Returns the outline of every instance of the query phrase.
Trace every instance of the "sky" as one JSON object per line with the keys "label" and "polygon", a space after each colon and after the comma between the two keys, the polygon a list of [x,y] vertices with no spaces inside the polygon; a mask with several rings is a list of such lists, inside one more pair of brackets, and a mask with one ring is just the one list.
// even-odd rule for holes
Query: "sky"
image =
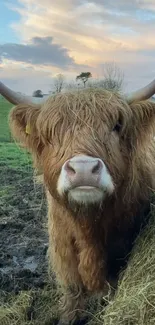
{"label": "sky", "polygon": [[68,80],[75,80],[76,76],[85,71],[90,71],[95,79],[104,77],[104,67],[105,63],[115,63],[121,70],[124,74],[125,87],[125,91],[131,91],[143,86],[152,81],[155,77],[155,0],[132,0],[128,1],[124,0],[91,0],[93,1],[80,0],[0,0],[0,80],[10,87],[14,90],[23,92],[27,94],[32,94],[33,90],[40,89],[46,93],[51,90],[54,76],[58,73],[63,73]]}

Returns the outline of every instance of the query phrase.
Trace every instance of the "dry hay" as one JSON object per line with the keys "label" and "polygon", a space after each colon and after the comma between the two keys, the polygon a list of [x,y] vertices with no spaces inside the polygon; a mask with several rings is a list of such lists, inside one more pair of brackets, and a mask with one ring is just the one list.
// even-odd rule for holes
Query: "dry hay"
{"label": "dry hay", "polygon": [[143,232],[136,241],[135,246],[132,252],[131,257],[127,269],[122,273],[120,278],[119,283],[118,289],[113,299],[109,303],[107,307],[99,313],[91,323],[92,324],[97,325],[101,324],[108,325],[155,325],[155,206],[152,205],[151,217],[150,221],[148,225]]}
{"label": "dry hay", "polygon": [[58,317],[58,302],[59,296],[54,288],[46,287],[46,288],[33,291],[34,290],[28,291],[21,291],[18,296],[11,296],[7,302],[0,306],[0,324],[3,325],[52,325],[56,324]]}

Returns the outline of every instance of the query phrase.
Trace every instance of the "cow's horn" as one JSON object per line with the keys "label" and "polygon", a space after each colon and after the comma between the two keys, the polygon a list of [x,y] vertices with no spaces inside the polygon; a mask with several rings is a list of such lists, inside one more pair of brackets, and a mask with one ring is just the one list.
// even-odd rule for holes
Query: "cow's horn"
{"label": "cow's horn", "polygon": [[12,90],[6,86],[1,82],[0,83],[0,94],[5,98],[11,103],[15,105],[23,103],[32,104],[40,104],[44,102],[47,98],[43,98],[28,96],[20,94]]}
{"label": "cow's horn", "polygon": [[155,78],[153,81],[146,86],[134,92],[133,92],[127,96],[127,102],[129,103],[133,103],[131,102],[137,101],[146,100],[153,96],[155,93]]}

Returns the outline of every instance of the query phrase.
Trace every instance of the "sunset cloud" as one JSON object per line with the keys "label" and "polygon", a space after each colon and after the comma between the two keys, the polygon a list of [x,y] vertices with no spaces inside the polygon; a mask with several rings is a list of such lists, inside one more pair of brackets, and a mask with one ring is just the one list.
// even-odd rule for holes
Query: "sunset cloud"
{"label": "sunset cloud", "polygon": [[70,65],[74,65],[74,61],[73,60],[68,54],[66,49],[56,44],[53,44],[53,40],[52,37],[34,37],[29,43],[25,44],[16,44],[8,43],[0,45],[0,56],[9,59],[17,61],[22,62],[30,63],[36,65],[40,64],[47,65],[51,64],[52,65],[58,66],[62,68],[64,67],[68,67]]}
{"label": "sunset cloud", "polygon": [[101,0],[88,1],[84,0],[58,0],[54,2],[50,0],[14,0],[14,3],[6,2],[9,8],[14,12],[18,13],[19,19],[10,25],[10,29],[14,34],[18,35],[19,43],[8,42],[0,44],[0,51],[1,69],[3,69],[3,79],[6,71],[6,64],[4,64],[4,59],[18,64],[18,69],[22,71],[23,64],[25,64],[25,70],[28,64],[28,72],[30,77],[34,72],[37,81],[39,71],[50,79],[57,72],[62,72],[67,76],[75,78],[76,74],[84,70],[91,70],[95,76],[101,77],[103,71],[102,67],[105,62],[115,61],[124,71],[128,86],[128,88],[138,87],[150,81],[155,75],[154,69],[155,63],[155,40],[154,36],[155,16],[155,4],[153,0],[132,0],[129,2],[121,0],[116,1],[110,0],[103,1]]}

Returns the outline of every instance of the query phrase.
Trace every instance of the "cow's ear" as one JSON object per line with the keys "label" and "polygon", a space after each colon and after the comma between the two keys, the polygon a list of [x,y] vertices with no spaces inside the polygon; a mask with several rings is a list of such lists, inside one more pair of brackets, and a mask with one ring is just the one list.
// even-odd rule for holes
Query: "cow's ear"
{"label": "cow's ear", "polygon": [[38,116],[40,112],[40,106],[28,104],[20,104],[12,108],[9,115],[9,124],[12,135],[17,141],[31,153],[40,154],[43,146],[36,127],[36,123]]}
{"label": "cow's ear", "polygon": [[150,137],[153,137],[155,134],[155,103],[151,101],[141,101],[141,102],[130,104],[130,108],[131,108],[133,115],[132,113],[133,118],[131,119],[130,132],[130,136],[133,141],[135,146],[135,140],[137,144],[141,142],[143,142]]}

